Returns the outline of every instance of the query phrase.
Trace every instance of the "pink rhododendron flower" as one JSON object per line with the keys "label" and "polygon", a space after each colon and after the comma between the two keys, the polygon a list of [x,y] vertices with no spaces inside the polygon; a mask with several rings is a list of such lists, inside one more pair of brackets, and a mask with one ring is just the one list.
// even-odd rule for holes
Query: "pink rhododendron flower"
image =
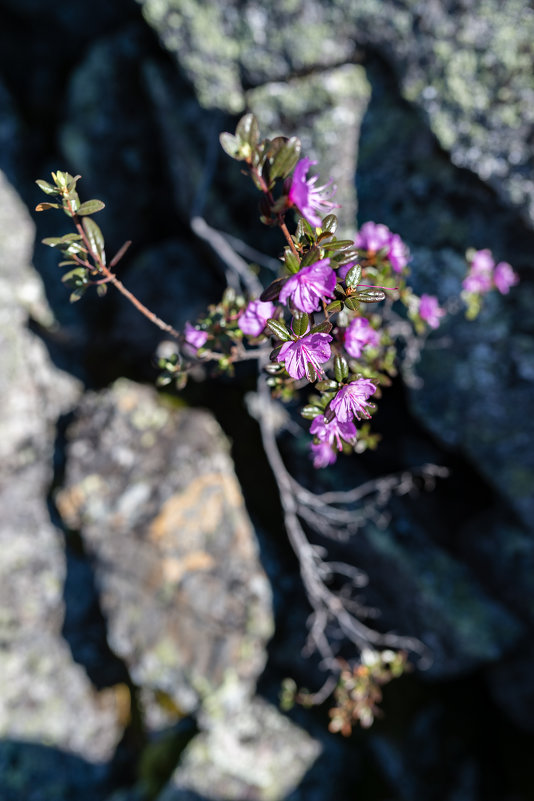
{"label": "pink rhododendron flower", "polygon": [[420,300],[419,311],[419,315],[423,320],[427,322],[430,327],[435,329],[439,327],[441,317],[446,315],[446,311],[440,308],[437,298],[434,296],[426,294],[422,294]]}
{"label": "pink rhododendron flower", "polygon": [[303,268],[297,273],[288,279],[280,292],[279,299],[284,304],[289,298],[296,308],[307,313],[312,313],[320,308],[321,299],[332,299],[336,280],[335,274],[330,265],[330,259],[326,258],[318,261],[311,265]]}
{"label": "pink rhododendron flower", "polygon": [[462,283],[463,288],[468,292],[475,293],[483,293],[489,291],[492,287],[492,277],[495,264],[490,249],[485,249],[475,252],[470,263],[469,271]]}
{"label": "pink rhododendron flower", "polygon": [[198,349],[204,346],[208,338],[208,333],[194,327],[189,322],[185,322],[185,341],[191,346],[196,349]]}
{"label": "pink rhododendron flower", "polygon": [[378,332],[374,330],[367,319],[362,317],[357,317],[350,323],[345,332],[345,350],[354,358],[360,358],[364,348],[368,346],[377,347],[379,344],[379,336]]}
{"label": "pink rhododendron flower", "polygon": [[331,353],[330,342],[332,338],[329,334],[321,333],[317,333],[307,335],[295,341],[290,341],[283,344],[277,356],[277,362],[285,362],[285,368],[292,378],[299,379],[306,375],[306,367],[308,363],[312,364],[318,374],[322,376],[322,371],[319,365],[329,360]]}
{"label": "pink rhododendron flower", "polygon": [[401,272],[408,262],[410,257],[409,250],[398,234],[393,234],[385,224],[379,224],[369,221],[362,226],[355,239],[355,246],[372,254],[381,250],[386,249],[386,258],[388,258],[395,272]]}
{"label": "pink rhododendron flower", "polygon": [[470,267],[471,272],[476,273],[492,273],[494,268],[494,261],[490,249],[484,249],[475,252],[471,260]]}
{"label": "pink rhododendron flower", "polygon": [[392,234],[390,239],[389,248],[387,256],[395,273],[399,273],[406,267],[410,258],[410,254],[408,248],[398,234]]}
{"label": "pink rhododendron flower", "polygon": [[353,382],[342,387],[330,403],[330,407],[339,421],[343,423],[352,421],[354,417],[361,420],[360,415],[369,419],[370,415],[365,407],[369,405],[368,399],[376,390],[376,386],[368,379],[360,378]]}
{"label": "pink rhododendron flower", "polygon": [[310,166],[318,163],[307,158],[303,158],[297,164],[294,170],[288,196],[290,204],[295,206],[299,212],[312,226],[317,227],[321,226],[322,218],[333,208],[337,208],[338,204],[333,203],[330,198],[335,191],[335,187],[331,186],[331,181],[322,186],[315,186],[318,179],[317,175],[306,180],[306,176]]}
{"label": "pink rhododendron flower", "polygon": [[272,302],[263,302],[259,300],[254,300],[249,302],[245,310],[238,319],[238,326],[245,334],[253,336],[258,336],[263,332],[267,320],[274,316],[275,306]]}
{"label": "pink rhododendron flower", "polygon": [[334,463],[337,459],[337,455],[328,442],[324,441],[320,441],[317,443],[311,443],[310,447],[311,449],[313,461],[313,465],[316,469],[326,467],[329,465]]}
{"label": "pink rhododendron flower", "polygon": [[310,431],[320,442],[311,444],[314,467],[318,468],[326,466],[333,463],[337,459],[333,446],[340,452],[343,448],[343,440],[351,444],[355,442],[357,435],[356,427],[353,422],[341,422],[334,417],[331,422],[327,422],[323,415],[318,415],[312,422]]}
{"label": "pink rhododendron flower", "polygon": [[505,262],[501,262],[496,265],[493,277],[496,288],[503,294],[508,294],[510,287],[518,284],[519,278],[512,268],[511,265]]}

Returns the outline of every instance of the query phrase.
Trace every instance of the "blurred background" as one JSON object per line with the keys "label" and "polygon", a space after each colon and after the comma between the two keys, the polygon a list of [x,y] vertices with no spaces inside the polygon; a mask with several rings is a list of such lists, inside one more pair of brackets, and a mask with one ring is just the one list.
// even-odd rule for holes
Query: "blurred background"
{"label": "blurred background", "polygon": [[[533,246],[534,242],[534,12],[528,0],[433,0],[424,4],[407,0],[113,0],[0,0],[0,801],[353,801],[527,801],[534,798],[531,758],[534,744],[534,448]],[[159,333],[115,292],[69,304],[56,253],[39,240],[69,231],[66,217],[32,211],[44,197],[33,183],[58,169],[81,175],[80,196],[105,200],[98,218],[111,256],[128,238],[134,242],[118,269],[121,278],[149,307],[178,328],[219,298],[225,283],[221,261],[189,228],[192,213],[273,258],[282,248],[278,233],[259,225],[255,189],[219,148],[218,133],[233,129],[244,110],[257,114],[263,135],[298,134],[324,179],[335,178],[345,234],[368,220],[385,223],[410,245],[413,287],[445,301],[459,294],[467,247],[492,249],[495,259],[510,262],[522,280],[508,295],[490,296],[475,323],[453,315],[430,337],[409,381],[399,380],[384,393],[374,426],[384,439],[376,452],[338,461],[336,469],[318,477],[310,465],[305,436],[281,439],[284,456],[295,477],[313,489],[347,486],[432,462],[450,471],[431,492],[391,498],[380,520],[370,520],[352,540],[317,543],[368,573],[361,600],[375,609],[374,627],[419,638],[432,652],[432,662],[386,687],[380,720],[346,739],[328,732],[328,706],[281,712],[278,695],[285,676],[313,690],[322,682],[318,664],[302,655],[308,613],[297,562],[286,541],[278,495],[245,399],[254,388],[254,372],[244,367],[235,381],[213,379],[191,385],[180,398],[162,398],[153,389]]]}

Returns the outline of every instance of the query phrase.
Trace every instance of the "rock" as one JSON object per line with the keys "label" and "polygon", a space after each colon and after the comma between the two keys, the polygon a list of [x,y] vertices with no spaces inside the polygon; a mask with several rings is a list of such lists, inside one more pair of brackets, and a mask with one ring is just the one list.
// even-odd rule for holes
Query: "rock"
{"label": "rock", "polygon": [[346,0],[323,4],[313,0],[297,5],[281,1],[266,7],[254,0],[227,3],[222,7],[192,3],[185,10],[179,0],[141,0],[145,17],[192,80],[201,103],[239,113],[245,108],[245,84],[258,85],[274,80],[284,81],[301,72],[321,71],[353,60],[361,47],[371,48],[395,66],[405,97],[423,108],[442,147],[449,151],[455,163],[472,170],[499,191],[507,201],[521,209],[531,225],[534,218],[534,183],[530,175],[533,164],[529,140],[534,120],[531,71],[534,15],[526,0],[516,0],[504,6],[496,0],[487,0],[482,4],[454,4],[454,15],[448,0],[439,0],[422,6],[409,0],[400,3],[376,0],[355,6]]}
{"label": "rock", "polygon": [[[257,115],[263,135],[273,136],[282,133],[288,136],[297,136],[302,140],[302,154],[317,161],[319,167],[310,167],[309,176],[321,171],[321,185],[331,179],[337,188],[334,200],[342,206],[339,211],[334,210],[349,233],[354,230],[356,214],[356,197],[354,180],[360,127],[369,99],[370,89],[363,67],[346,63],[341,67],[282,82],[271,82],[247,92],[247,108]],[[309,122],[303,126],[304,118]]]}
{"label": "rock", "polygon": [[249,705],[221,718],[214,716],[215,709],[209,709],[206,730],[189,745],[167,788],[158,797],[158,801],[193,801],[200,798],[210,799],[229,798],[239,801],[250,799],[257,801],[281,801],[298,785],[321,751],[319,743],[290,721],[274,707],[256,697]]}
{"label": "rock", "polygon": [[57,497],[61,514],[69,527],[79,529],[95,567],[96,581],[107,622],[111,649],[125,660],[135,684],[154,695],[165,695],[180,713],[196,710],[201,699],[234,675],[237,679],[236,692],[242,698],[250,694],[265,663],[265,644],[272,631],[269,587],[258,562],[253,533],[220,429],[206,412],[175,408],[161,401],[153,390],[121,380],[109,392],[87,395],[77,412],[75,421],[68,430],[66,484]]}
{"label": "rock", "polygon": [[525,630],[520,620],[508,610],[498,597],[492,596],[469,567],[430,540],[418,523],[398,511],[387,528],[379,528],[371,524],[365,526],[352,550],[356,563],[369,577],[369,585],[364,594],[366,603],[380,611],[376,624],[383,630],[409,634],[420,639],[427,649],[419,666],[424,678],[433,680],[460,676],[480,666],[500,659],[518,643]]}
{"label": "rock", "polygon": [[[465,321],[461,312],[444,323],[431,338],[416,369],[423,382],[422,387],[410,393],[410,401],[418,416],[439,440],[463,450],[490,484],[511,504],[527,526],[531,526],[534,512],[534,455],[530,446],[534,433],[534,421],[530,412],[534,378],[534,343],[529,335],[531,310],[534,298],[531,286],[525,285],[508,298],[494,293],[485,299],[484,310],[475,322]],[[415,252],[413,271],[420,286],[432,286],[439,298],[455,297],[461,289],[461,278],[465,273],[465,264],[451,252],[432,252],[422,249]]]}
{"label": "rock", "polygon": [[44,321],[51,315],[44,301],[42,285],[30,266],[34,227],[22,203],[3,175],[0,176],[0,399],[2,410],[0,425],[0,499],[2,514],[0,526],[0,736],[4,741],[0,758],[6,768],[0,772],[0,796],[7,797],[18,788],[17,799],[33,798],[33,784],[38,778],[44,797],[66,801],[76,781],[72,773],[57,782],[58,769],[83,770],[86,778],[88,797],[97,798],[106,771],[102,768],[111,758],[122,731],[114,692],[96,693],[82,668],[74,663],[60,632],[64,613],[62,596],[65,565],[62,536],[51,522],[47,501],[53,478],[55,421],[80,395],[80,385],[53,365],[42,342],[25,327],[29,308]]}
{"label": "rock", "polygon": [[154,146],[159,133],[143,81],[143,62],[150,51],[150,39],[142,27],[133,23],[117,33],[96,41],[70,78],[60,137],[61,152],[66,162],[75,173],[84,176],[78,187],[81,198],[99,197],[108,206],[97,218],[110,249],[109,258],[127,240],[134,240],[137,246],[152,240],[162,229],[167,230],[169,201],[172,196],[171,184],[165,180]]}

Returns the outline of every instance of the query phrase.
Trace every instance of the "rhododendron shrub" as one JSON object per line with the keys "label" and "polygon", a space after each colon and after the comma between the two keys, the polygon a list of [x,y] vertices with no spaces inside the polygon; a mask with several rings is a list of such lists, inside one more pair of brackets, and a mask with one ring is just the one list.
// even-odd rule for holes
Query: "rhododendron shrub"
{"label": "rhododendron shrub", "polygon": [[[322,182],[312,170],[317,163],[301,153],[300,140],[281,136],[261,140],[256,118],[249,113],[240,120],[234,133],[221,133],[222,149],[243,166],[261,195],[259,207],[261,223],[280,229],[279,274],[265,287],[236,253],[227,257],[228,241],[199,218],[191,219],[191,228],[217,250],[237,279],[217,304],[210,306],[200,319],[187,322],[183,332],[159,318],[126,288],[114,270],[130,243],[126,243],[111,260],[106,259],[104,236],[92,217],[105,205],[99,200],[80,201],[77,191],[79,177],[62,172],[52,173],[52,183],[40,180],[38,185],[48,197],[36,210],[60,209],[73,221],[74,232],[42,241],[63,254],[64,280],[74,302],[93,286],[100,295],[111,285],[177,344],[172,353],[160,359],[159,385],[183,388],[198,362],[213,363],[218,371],[232,373],[236,361],[257,360],[262,379],[261,392],[279,401],[300,403],[300,415],[309,422],[310,458],[317,469],[331,466],[340,455],[376,447],[377,439],[369,423],[381,393],[399,370],[397,345],[411,337],[411,354],[446,317],[448,300],[429,293],[418,297],[409,285],[410,252],[400,235],[381,223],[368,221],[348,237],[339,237],[333,181]],[[374,632],[359,622],[350,594],[357,585],[356,573],[340,563],[326,563],[309,541],[298,516],[323,533],[333,531],[341,519],[349,531],[354,530],[354,516],[342,514],[306,490],[298,494],[278,452],[269,415],[259,416],[265,448],[279,487],[289,539],[301,561],[301,574],[313,612],[310,630],[315,649],[338,681],[335,699],[344,699],[342,711],[336,710],[332,728],[348,733],[353,719],[370,722],[380,686],[401,670],[405,660],[389,650],[377,655],[369,643],[395,647],[405,641]],[[495,262],[489,249],[467,252],[469,270],[458,293],[466,303],[468,317],[476,317],[485,294],[494,289],[506,295],[519,279],[508,262]],[[338,658],[340,630],[360,653],[367,653],[367,665],[357,669],[342,667]],[[327,580],[333,574],[353,576],[350,592],[334,597]],[[363,680],[371,700],[361,706],[357,690]],[[417,651],[417,644],[410,640],[407,647]]]}

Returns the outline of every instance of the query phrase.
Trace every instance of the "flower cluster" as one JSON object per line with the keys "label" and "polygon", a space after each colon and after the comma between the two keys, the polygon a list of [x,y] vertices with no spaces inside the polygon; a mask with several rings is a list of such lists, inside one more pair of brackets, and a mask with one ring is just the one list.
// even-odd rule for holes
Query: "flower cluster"
{"label": "flower cluster", "polygon": [[512,286],[516,285],[519,279],[509,263],[503,261],[496,264],[489,249],[485,249],[468,253],[469,271],[462,284],[465,292],[483,294],[495,288],[502,294],[507,294]]}
{"label": "flower cluster", "polygon": [[[309,170],[316,162],[300,155],[301,146],[297,137],[260,140],[257,122],[251,114],[242,117],[234,134],[221,134],[221,145],[231,157],[244,163],[261,194],[261,221],[280,228],[286,240],[281,273],[262,293],[259,289],[248,299],[228,288],[221,301],[194,324],[188,321],[182,334],[155,316],[136,299],[136,307],[167,333],[180,341],[180,350],[162,363],[161,386],[173,381],[182,388],[196,360],[215,361],[221,371],[231,372],[237,360],[250,358],[249,345],[267,362],[267,341],[272,349],[265,368],[272,393],[283,400],[295,399],[303,386],[314,384],[314,392],[301,414],[311,421],[311,457],[316,468],[334,463],[339,452],[361,451],[376,444],[376,435],[370,433],[368,424],[356,427],[363,420],[368,420],[375,408],[370,398],[380,396],[380,387],[388,385],[396,371],[395,336],[384,322],[378,304],[389,296],[389,308],[395,301],[404,306],[417,336],[438,327],[446,312],[434,294],[415,295],[407,284],[410,251],[399,235],[385,225],[367,220],[352,239],[337,239],[333,180],[322,183]],[[60,172],[52,175],[54,183],[37,182],[53,202],[40,203],[37,209],[62,208],[73,221],[77,232],[43,241],[62,252],[65,264],[73,267],[63,278],[76,301],[92,285],[102,294],[110,283],[131,300],[131,295],[108,267],[104,255],[104,237],[91,216],[104,206],[98,199],[80,203],[76,189],[78,178]],[[468,253],[469,271],[462,286],[470,317],[477,313],[482,295],[495,288],[504,295],[519,280],[508,262],[495,263],[489,249]],[[298,221],[292,235],[287,227],[286,216],[294,212]],[[113,267],[125,251],[126,245],[109,263]]]}

